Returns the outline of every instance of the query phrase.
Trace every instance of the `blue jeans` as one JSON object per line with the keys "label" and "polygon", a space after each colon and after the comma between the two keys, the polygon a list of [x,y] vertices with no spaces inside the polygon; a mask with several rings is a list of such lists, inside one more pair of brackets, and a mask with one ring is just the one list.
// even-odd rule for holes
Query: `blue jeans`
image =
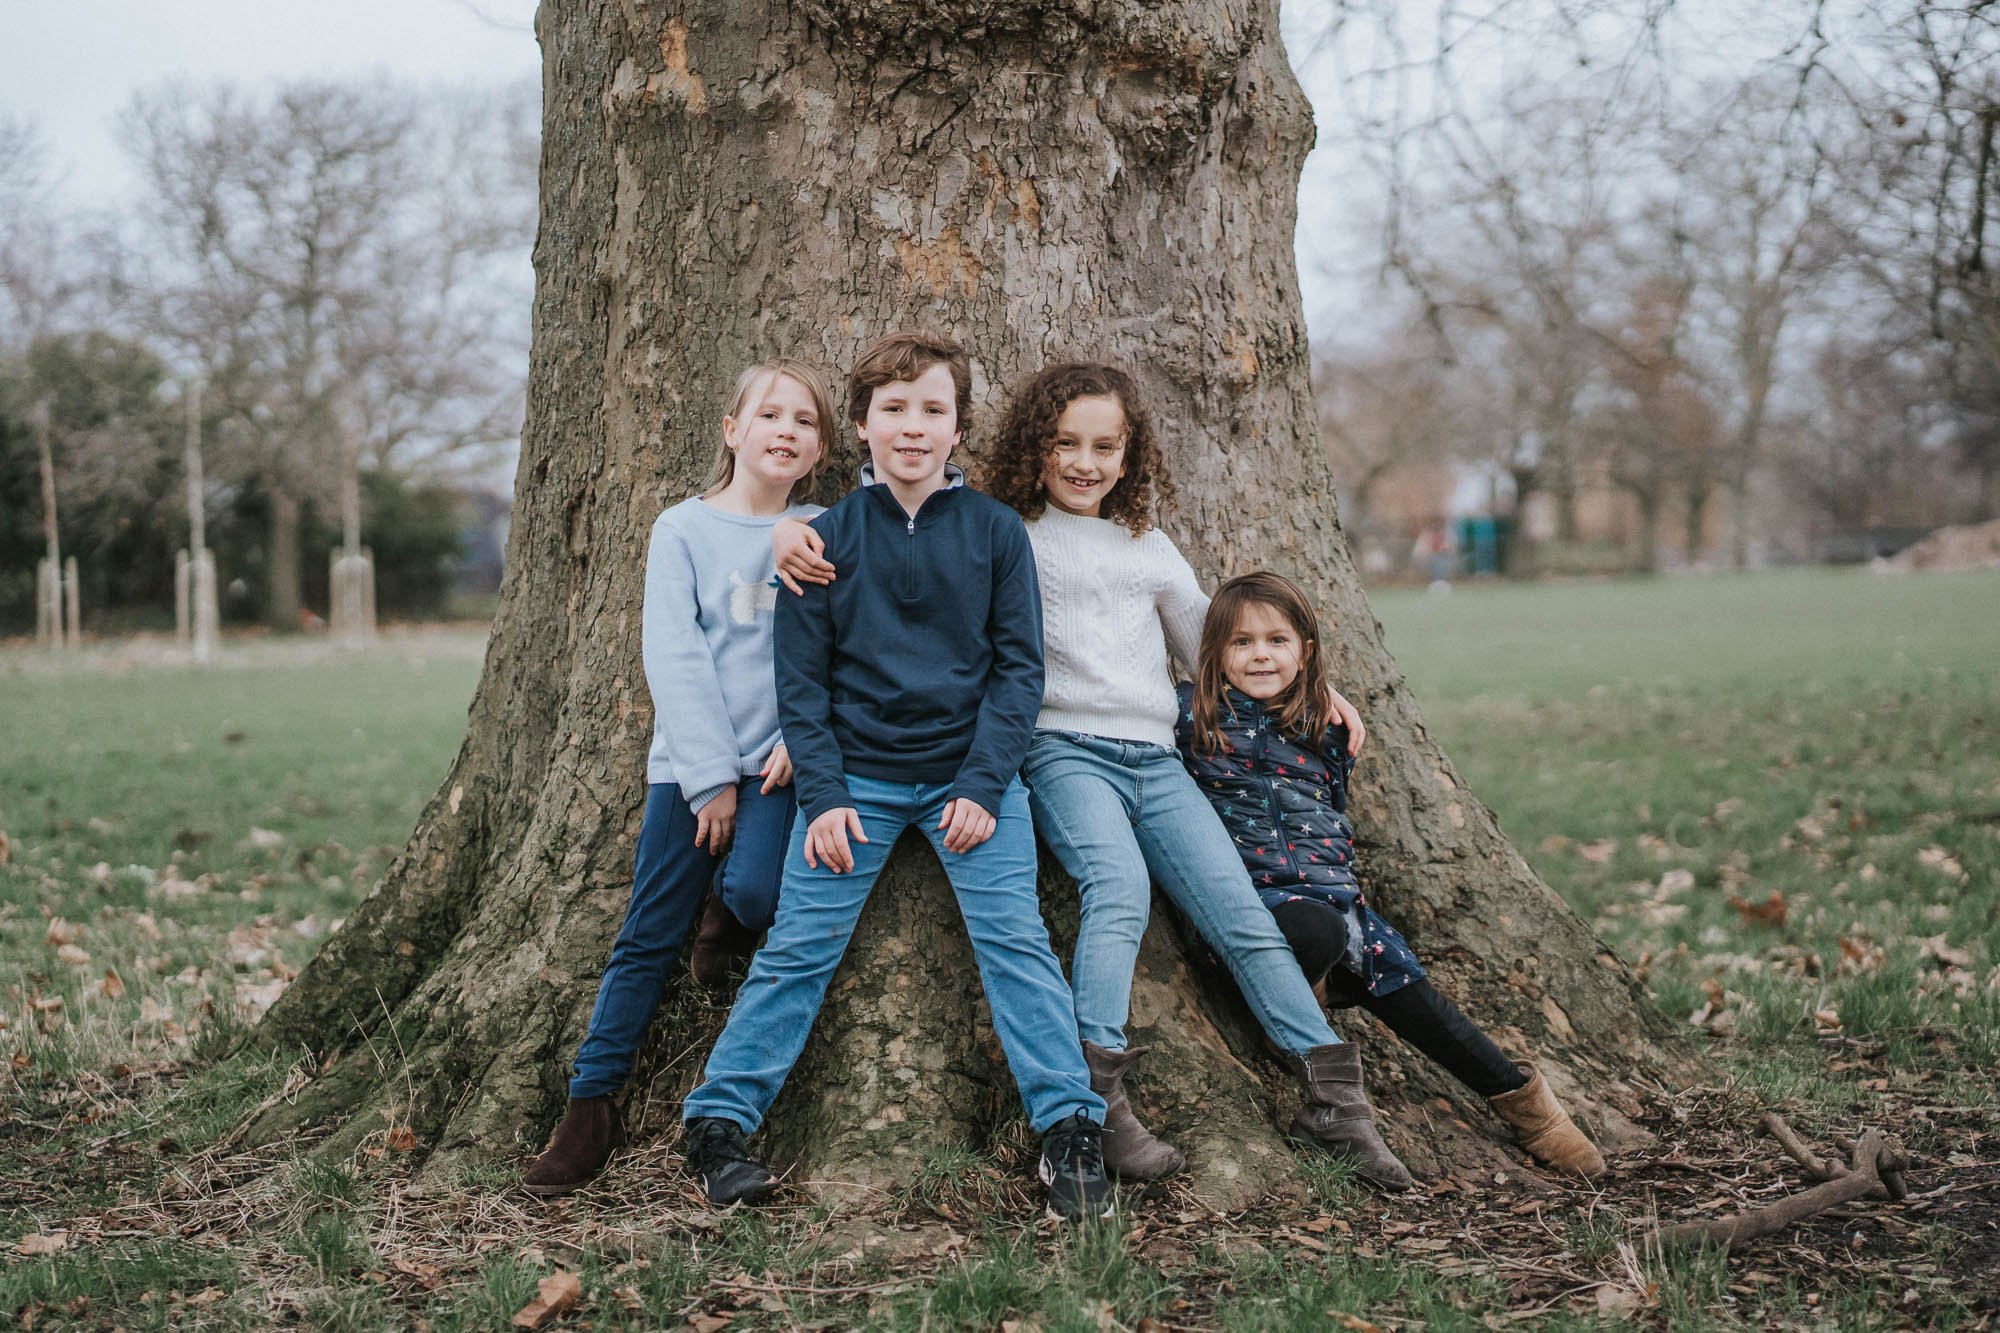
{"label": "blue jeans", "polygon": [[1080,919],[1072,975],[1079,1036],[1109,1050],[1124,1049],[1132,981],[1155,880],[1221,956],[1271,1040],[1292,1053],[1338,1042],[1277,924],[1256,893],[1229,834],[1173,750],[1156,745],[1044,730],[1036,732],[1023,769],[1037,829],[1080,889]]}
{"label": "blue jeans", "polygon": [[845,874],[808,867],[803,856],[807,826],[802,820],[792,834],[775,921],[739,992],[732,1013],[705,1066],[704,1081],[684,1102],[684,1118],[724,1117],[754,1134],[805,1046],[809,1032],[875,880],[903,829],[918,828],[937,851],[963,914],[998,1036],[1034,1128],[1039,1132],[1080,1111],[1102,1124],[1105,1103],[1093,1092],[1071,1019],[1072,1001],[1037,906],[1035,840],[1025,792],[1017,779],[1006,788],[992,838],[963,854],[944,851],[939,823],[950,785],[899,783],[848,775],[846,783],[869,842],[850,841],[855,867]]}
{"label": "blue jeans", "polygon": [[794,822],[795,800],[790,786],[760,793],[763,778],[752,776],[738,783],[736,829],[722,859],[695,846],[696,819],[675,784],[650,784],[636,851],[631,902],[600,983],[587,1035],[577,1055],[569,1093],[572,1098],[603,1096],[619,1090],[629,1075],[639,1045],[661,999],[662,988],[711,885],[741,923],[755,931],[767,929],[773,917],[784,851]]}

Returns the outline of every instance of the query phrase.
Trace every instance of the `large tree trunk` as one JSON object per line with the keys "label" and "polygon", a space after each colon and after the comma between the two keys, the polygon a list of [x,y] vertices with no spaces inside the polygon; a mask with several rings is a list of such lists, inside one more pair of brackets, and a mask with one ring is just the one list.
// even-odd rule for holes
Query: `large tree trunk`
{"label": "large tree trunk", "polygon": [[[1293,256],[1294,185],[1313,132],[1268,3],[1052,6],[822,2],[798,8],[624,2],[544,5],[545,131],[532,380],[505,589],[463,750],[400,858],[264,1021],[263,1037],[336,1054],[246,1128],[257,1137],[336,1117],[335,1150],[382,1129],[386,1109],[449,1159],[530,1152],[547,1130],[626,899],[650,719],[638,655],[643,553],[649,522],[702,476],[729,380],[748,359],[788,351],[843,369],[866,341],[901,326],[946,328],[974,349],[981,413],[970,435],[972,453],[1005,385],[1053,356],[1108,356],[1137,370],[1170,446],[1184,501],[1165,525],[1207,578],[1269,564],[1303,579],[1338,625],[1339,678],[1372,725],[1358,818],[1377,898],[1467,1008],[1518,1049],[1532,1049],[1597,1129],[1618,1141],[1644,1082],[1688,1065],[1623,964],[1537,880],[1435,746],[1380,637],[1347,552],[1316,427]],[[982,1020],[964,935],[931,855],[912,842],[891,861],[765,1143],[809,1179],[903,1180],[916,1146],[983,1139],[1015,1099]],[[1148,936],[1135,989],[1133,1038],[1157,1044],[1135,1080],[1137,1101],[1186,1149],[1205,1197],[1240,1204],[1289,1179],[1294,1168],[1273,1127],[1277,1073],[1237,1001],[1162,910]],[[1372,1042],[1373,1082],[1385,1106],[1412,1109],[1389,1133],[1416,1168],[1505,1160],[1490,1118],[1413,1109],[1442,1094],[1468,1100],[1416,1055]],[[670,999],[653,1090],[669,1103],[690,1085],[718,1015]],[[1074,890],[1050,877],[1044,894],[1061,946],[1074,930]]]}

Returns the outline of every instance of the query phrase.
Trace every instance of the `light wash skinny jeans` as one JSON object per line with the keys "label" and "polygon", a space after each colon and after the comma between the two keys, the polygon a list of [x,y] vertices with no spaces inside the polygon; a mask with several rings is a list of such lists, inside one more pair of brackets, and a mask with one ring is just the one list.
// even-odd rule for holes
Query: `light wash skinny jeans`
{"label": "light wash skinny jeans", "polygon": [[755,1133],[802,1052],[827,990],[875,881],[904,828],[916,826],[937,851],[966,925],[997,1034],[1033,1127],[1038,1133],[1079,1111],[1101,1125],[1105,1103],[1090,1089],[1088,1068],[1070,1022],[1073,1004],[1038,909],[1034,831],[1020,782],[1009,782],[990,839],[965,853],[946,852],[938,823],[951,794],[950,784],[899,783],[847,774],[848,790],[869,842],[850,841],[854,869],[844,873],[806,865],[803,848],[809,821],[799,818],[793,828],[774,922],[741,987],[727,1023],[707,1061],[704,1082],[684,1100],[683,1118],[724,1117]]}
{"label": "light wash skinny jeans", "polygon": [[1264,907],[1220,818],[1184,768],[1177,751],[1152,744],[1039,729],[1035,734],[1023,770],[1036,828],[1080,888],[1080,921],[1071,978],[1079,1036],[1109,1050],[1124,1049],[1132,981],[1155,880],[1221,956],[1271,1040],[1294,1053],[1338,1042],[1270,911]]}

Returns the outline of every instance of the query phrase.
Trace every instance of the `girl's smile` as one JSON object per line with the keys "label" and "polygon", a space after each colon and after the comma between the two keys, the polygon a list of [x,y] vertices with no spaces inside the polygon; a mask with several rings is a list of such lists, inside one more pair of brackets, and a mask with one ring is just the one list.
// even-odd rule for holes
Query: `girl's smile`
{"label": "girl's smile", "polygon": [[1112,395],[1086,395],[1070,400],[1058,418],[1055,437],[1045,461],[1041,482],[1050,504],[1069,513],[1098,518],[1105,498],[1122,475],[1127,438],[1127,423],[1121,402]]}
{"label": "girl's smile", "polygon": [[1311,646],[1301,640],[1295,627],[1277,608],[1261,602],[1248,602],[1224,646],[1222,656],[1223,677],[1240,692],[1263,703],[1284,695],[1296,680]]}
{"label": "girl's smile", "polygon": [[790,375],[774,375],[760,400],[745,420],[725,418],[724,434],[746,479],[764,487],[788,488],[811,469],[821,453],[820,427],[811,390]]}

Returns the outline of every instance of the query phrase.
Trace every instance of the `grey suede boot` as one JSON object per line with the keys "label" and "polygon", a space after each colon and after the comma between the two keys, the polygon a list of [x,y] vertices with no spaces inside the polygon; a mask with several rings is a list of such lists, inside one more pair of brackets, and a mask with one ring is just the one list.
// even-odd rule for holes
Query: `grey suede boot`
{"label": "grey suede boot", "polygon": [[1291,1123],[1290,1137],[1318,1144],[1349,1160],[1363,1178],[1385,1190],[1401,1192],[1412,1187],[1415,1180],[1378,1134],[1365,1091],[1359,1053],[1351,1042],[1317,1046],[1295,1057],[1307,1099]]}
{"label": "grey suede boot", "polygon": [[1091,1088],[1103,1098],[1107,1107],[1102,1133],[1104,1168],[1119,1179],[1139,1181],[1156,1179],[1178,1172],[1185,1165],[1182,1153],[1153,1136],[1134,1115],[1121,1082],[1126,1071],[1149,1048],[1143,1047],[1119,1051],[1108,1050],[1086,1040],[1081,1044],[1089,1071]]}

